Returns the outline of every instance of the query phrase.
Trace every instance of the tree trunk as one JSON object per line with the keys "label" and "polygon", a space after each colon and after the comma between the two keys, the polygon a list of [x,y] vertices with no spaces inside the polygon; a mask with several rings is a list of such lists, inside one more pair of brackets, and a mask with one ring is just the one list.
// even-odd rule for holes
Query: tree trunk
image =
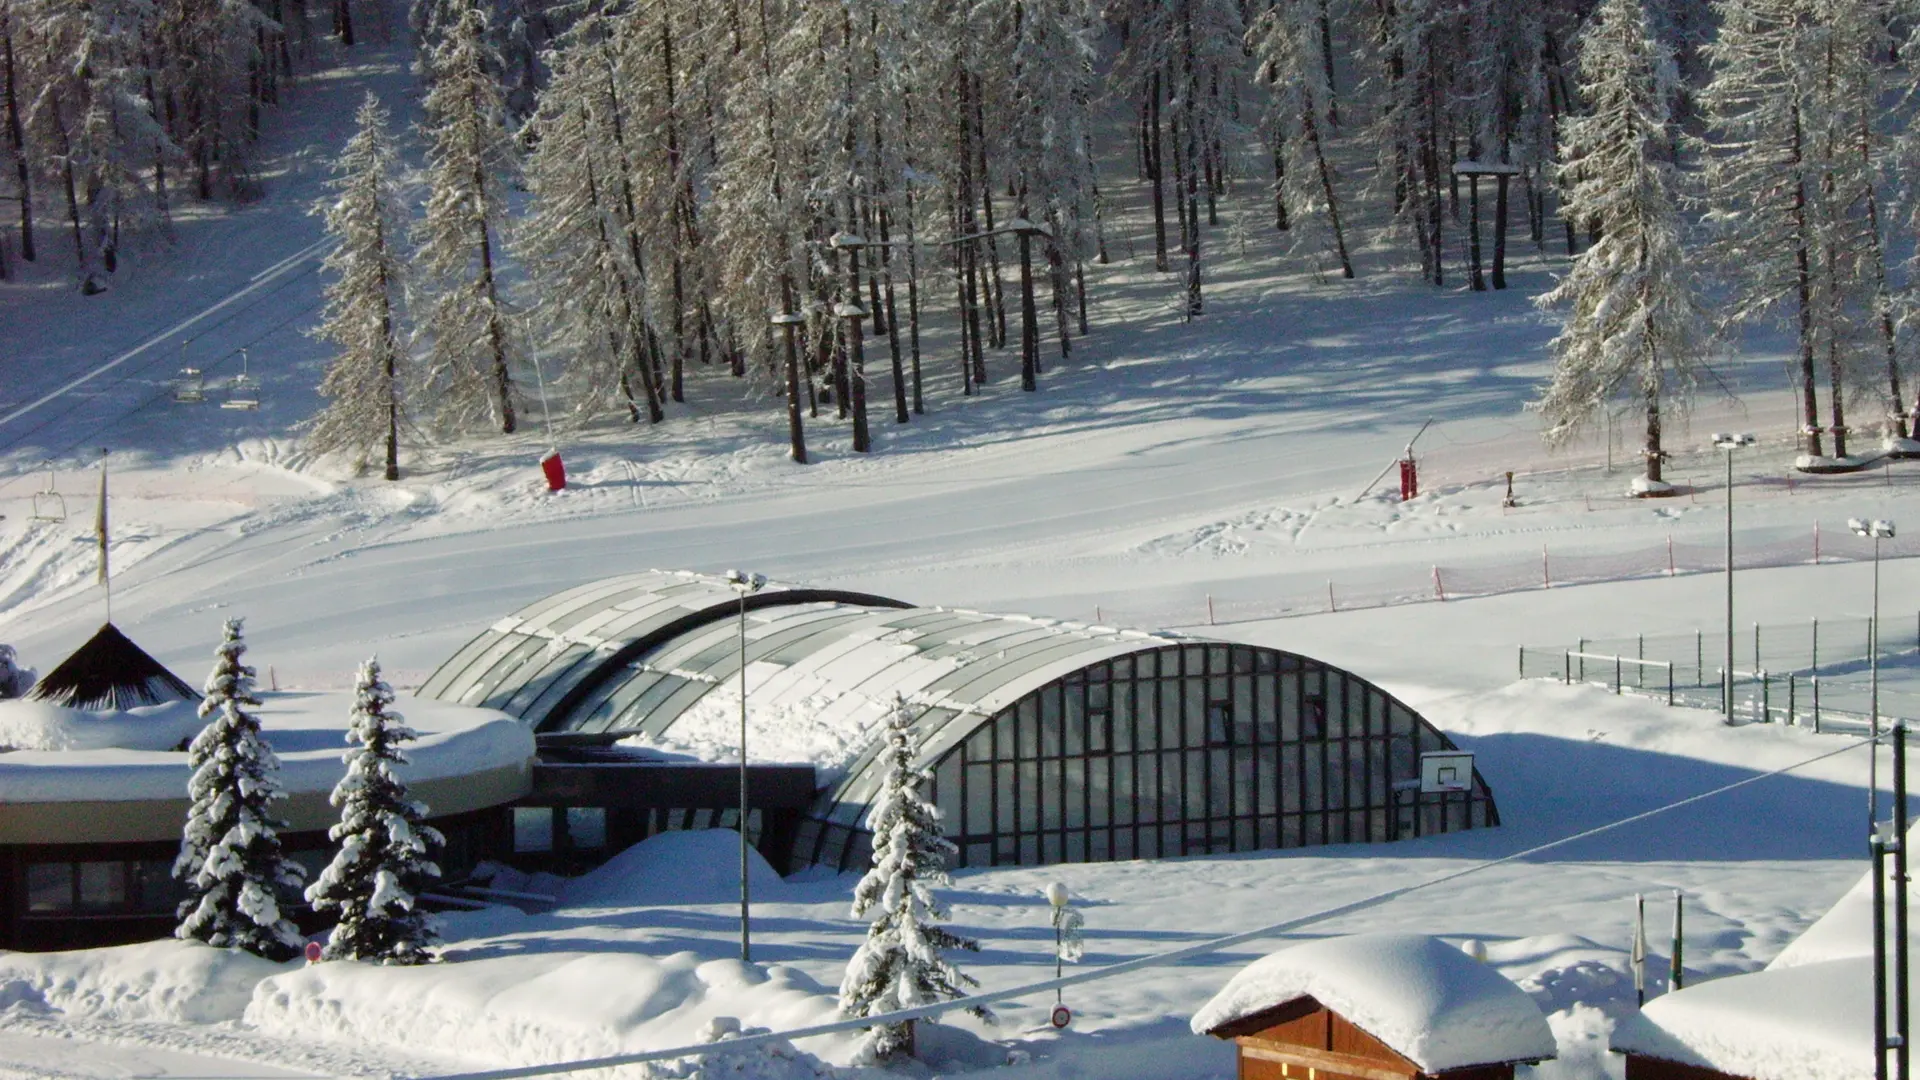
{"label": "tree trunk", "polygon": [[1824,456],[1819,421],[1815,367],[1810,253],[1808,249],[1807,202],[1804,176],[1799,176],[1799,167],[1803,161],[1800,115],[1797,106],[1792,109],[1792,141],[1790,159],[1798,177],[1795,190],[1793,207],[1801,387],[1803,420],[1804,452],[1815,457]]}
{"label": "tree trunk", "polygon": [[1151,78],[1148,107],[1150,132],[1148,162],[1152,192],[1155,238],[1155,270],[1166,273],[1170,268],[1168,253],[1166,219],[1164,204],[1164,177],[1161,114],[1161,75],[1157,68]]}
{"label": "tree trunk", "polygon": [[1202,144],[1196,117],[1198,83],[1194,67],[1195,51],[1190,9],[1182,7],[1185,62],[1184,116],[1186,131],[1186,209],[1189,225],[1187,241],[1186,316],[1190,319],[1202,314],[1201,242],[1198,215],[1198,158]]}
{"label": "tree trunk", "polygon": [[6,83],[7,136],[15,160],[20,197],[20,229],[23,258],[31,263],[37,259],[34,233],[31,176],[24,139],[24,130],[18,101],[16,67],[8,11],[0,8],[0,58],[4,63],[4,75]]}
{"label": "tree trunk", "polygon": [[334,13],[334,28],[343,46],[350,47],[355,45],[355,35],[351,7],[351,0],[335,0]]}
{"label": "tree trunk", "polygon": [[1493,241],[1492,286],[1495,290],[1504,290],[1507,286],[1505,274],[1508,222],[1510,175],[1503,173],[1497,176],[1495,223]]}
{"label": "tree trunk", "polygon": [[1331,228],[1342,270],[1343,279],[1352,279],[1355,275],[1345,238],[1339,207],[1332,181],[1331,167],[1327,161],[1323,145],[1319,135],[1317,120],[1308,109],[1302,117],[1309,142],[1313,150]]}

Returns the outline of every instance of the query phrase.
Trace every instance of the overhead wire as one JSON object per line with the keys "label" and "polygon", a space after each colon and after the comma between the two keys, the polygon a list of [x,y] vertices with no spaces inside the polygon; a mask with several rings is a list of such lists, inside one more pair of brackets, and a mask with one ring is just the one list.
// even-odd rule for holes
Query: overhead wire
{"label": "overhead wire", "polygon": [[420,1080],[511,1080],[731,1052],[765,1044],[864,1029],[1029,997],[1070,986],[1119,976],[1152,967],[1165,966],[1256,940],[1275,937],[1319,923],[1374,908],[1409,895],[1434,888],[1632,825],[1871,745],[1879,739],[1864,738],[1783,767],[1760,773],[1557,839],[1302,916],[1180,948],[1012,988],[875,1015],[780,1031],[759,1032],[715,1042],[563,1062],[439,1075]]}

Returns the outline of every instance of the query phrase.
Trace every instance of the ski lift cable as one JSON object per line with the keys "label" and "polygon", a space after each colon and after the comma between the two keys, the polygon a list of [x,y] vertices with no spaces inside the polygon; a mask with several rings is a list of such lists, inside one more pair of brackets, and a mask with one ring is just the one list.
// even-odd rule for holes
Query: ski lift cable
{"label": "ski lift cable", "polygon": [[[297,309],[230,352],[223,354],[221,360],[229,358],[240,348],[249,348],[282,331],[320,307],[324,300],[316,300],[312,303]],[[97,442],[98,434],[127,414],[122,414],[95,425],[72,440],[55,449],[63,453]],[[47,415],[32,426],[11,434],[15,444],[63,421],[71,414],[71,410]],[[131,406],[127,412],[135,412],[154,404],[171,393],[173,386],[169,383]],[[0,492],[4,492],[22,479],[30,478],[32,474],[23,472],[0,483]],[[163,354],[143,365],[130,370],[130,374],[143,371],[166,359]]]}
{"label": "ski lift cable", "polygon": [[769,1043],[851,1031],[1024,998],[1073,985],[1110,978],[1151,967],[1165,966],[1256,940],[1280,936],[1305,927],[1377,907],[1419,891],[1428,890],[1681,809],[1885,740],[1885,735],[1857,741],[1774,770],[1749,776],[1642,812],[1505,855],[1285,921],[1171,950],[1020,986],[886,1013],[781,1031],[758,1033],[710,1043],[565,1062],[440,1075],[420,1080],[512,1080],[729,1052]]}
{"label": "ski lift cable", "polygon": [[[74,378],[36,399],[0,416],[1,428],[113,370],[216,314],[260,292],[267,283],[283,278],[269,293],[275,292],[308,273],[316,271],[319,264],[313,259],[335,243],[329,236],[304,248],[257,275],[245,286],[199,312],[147,338],[104,363]],[[287,276],[285,271],[304,262],[309,264],[299,274]],[[245,303],[241,311],[254,305]]]}

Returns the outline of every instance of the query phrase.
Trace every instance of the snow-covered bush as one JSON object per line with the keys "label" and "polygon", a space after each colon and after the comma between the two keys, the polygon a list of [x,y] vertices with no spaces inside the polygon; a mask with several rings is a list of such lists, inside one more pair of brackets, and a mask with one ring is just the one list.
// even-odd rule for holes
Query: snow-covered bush
{"label": "snow-covered bush", "polygon": [[[964,996],[961,986],[978,984],[958,969],[942,955],[951,948],[978,951],[980,945],[937,924],[948,916],[947,907],[933,896],[932,886],[949,883],[945,863],[956,847],[942,835],[939,810],[919,793],[930,774],[914,765],[916,743],[910,710],[905,700],[896,695],[888,722],[887,769],[882,791],[867,822],[873,835],[872,867],[855,888],[852,917],[872,917],[867,939],[851,958],[839,993],[842,1013],[853,1019]],[[911,1050],[911,1024],[884,1024],[871,1029],[862,1054],[874,1060],[894,1059]],[[976,1008],[967,1011],[990,1021],[988,1010]]]}
{"label": "snow-covered bush", "polygon": [[34,684],[36,674],[33,670],[20,667],[14,647],[6,644],[0,644],[0,699],[8,699],[24,697]]}
{"label": "snow-covered bush", "polygon": [[243,664],[242,619],[229,619],[198,714],[209,721],[189,747],[191,805],[173,874],[186,887],[175,936],[244,950],[277,962],[297,955],[303,942],[297,927],[282,914],[282,901],[296,896],[304,876],[300,867],[284,857],[276,829],[283,825],[270,814],[271,803],[284,797],[276,775],[280,762],[262,736],[258,719],[242,707],[262,704],[253,694],[254,669]]}
{"label": "snow-covered bush", "polygon": [[439,940],[433,917],[416,907],[416,896],[441,874],[431,855],[445,840],[438,831],[424,824],[428,807],[409,798],[405,784],[394,775],[394,767],[408,760],[398,744],[417,737],[399,715],[386,711],[395,695],[381,677],[377,659],[370,659],[358,670],[356,700],[347,737],[352,746],[345,755],[348,770],[333,790],[329,801],[341,810],[341,820],[328,834],[340,847],[331,863],[305,893],[316,910],[340,913],[324,950],[328,959],[359,959],[402,964],[425,963],[434,958],[428,950]]}

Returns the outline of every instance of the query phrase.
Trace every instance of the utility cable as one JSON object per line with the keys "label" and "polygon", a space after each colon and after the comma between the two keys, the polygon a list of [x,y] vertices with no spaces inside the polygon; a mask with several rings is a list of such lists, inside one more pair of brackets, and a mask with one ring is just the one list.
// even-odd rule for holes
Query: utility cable
{"label": "utility cable", "polygon": [[710,1043],[565,1062],[443,1075],[421,1080],[508,1080],[730,1052],[769,1043],[863,1029],[1022,998],[1069,986],[1118,976],[1151,967],[1168,965],[1256,940],[1279,936],[1302,928],[1361,911],[1637,823],[1853,751],[1877,740],[1863,739],[1778,769],[1746,777],[1719,787],[1551,841],[1307,915],[1177,949],[1030,984],[877,1015],[776,1032],[757,1033]]}

